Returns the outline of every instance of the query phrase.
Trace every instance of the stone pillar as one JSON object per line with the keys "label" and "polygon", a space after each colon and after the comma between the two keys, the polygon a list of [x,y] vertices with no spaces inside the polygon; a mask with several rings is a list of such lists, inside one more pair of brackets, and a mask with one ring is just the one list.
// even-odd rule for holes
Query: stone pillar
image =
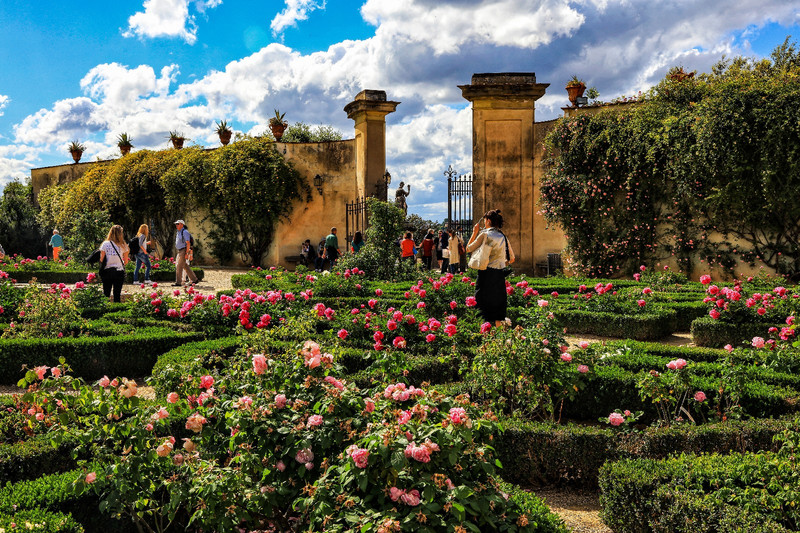
{"label": "stone pillar", "polygon": [[471,85],[459,86],[463,97],[473,104],[473,211],[476,219],[491,209],[501,209],[504,219],[503,230],[515,252],[517,259],[515,266],[532,273],[535,265],[534,246],[534,222],[537,200],[534,190],[534,102],[543,96],[549,84],[536,84],[535,73],[488,73],[472,75]]}
{"label": "stone pillar", "polygon": [[360,197],[376,196],[383,179],[386,167],[385,116],[394,111],[400,102],[387,101],[386,91],[372,90],[362,90],[353,101],[345,106],[344,110],[349,118],[355,121],[356,159],[356,189]]}

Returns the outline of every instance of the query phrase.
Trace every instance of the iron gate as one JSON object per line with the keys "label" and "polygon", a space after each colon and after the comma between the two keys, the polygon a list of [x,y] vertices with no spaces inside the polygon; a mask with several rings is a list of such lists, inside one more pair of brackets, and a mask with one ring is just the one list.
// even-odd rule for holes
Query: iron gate
{"label": "iron gate", "polygon": [[460,175],[450,165],[444,173],[447,177],[448,185],[448,225],[466,237],[471,234],[472,227],[474,223],[473,218],[473,194],[472,190],[473,178],[471,173]]}
{"label": "iron gate", "polygon": [[351,246],[352,241],[356,232],[361,231],[362,235],[368,226],[368,212],[366,199],[362,198],[357,198],[353,203],[346,203],[346,239],[347,251],[349,251]]}

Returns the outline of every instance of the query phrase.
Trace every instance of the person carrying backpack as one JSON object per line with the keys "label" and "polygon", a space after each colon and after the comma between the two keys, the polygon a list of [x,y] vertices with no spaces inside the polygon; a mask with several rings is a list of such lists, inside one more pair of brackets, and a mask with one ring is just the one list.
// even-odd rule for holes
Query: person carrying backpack
{"label": "person carrying backpack", "polygon": [[183,277],[185,272],[193,284],[198,282],[197,277],[187,264],[187,260],[191,261],[193,258],[192,248],[193,238],[190,233],[185,227],[185,223],[183,219],[179,219],[175,223],[177,231],[176,235],[175,246],[177,251],[176,260],[176,278],[173,286],[182,286]]}

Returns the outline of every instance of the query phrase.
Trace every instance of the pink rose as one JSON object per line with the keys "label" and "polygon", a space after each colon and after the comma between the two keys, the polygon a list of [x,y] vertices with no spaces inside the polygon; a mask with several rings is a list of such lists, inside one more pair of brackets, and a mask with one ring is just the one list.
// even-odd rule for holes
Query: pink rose
{"label": "pink rose", "polygon": [[201,432],[203,428],[203,424],[207,423],[207,419],[198,413],[195,412],[188,418],[185,427],[187,429],[197,433]]}
{"label": "pink rose", "polygon": [[466,298],[465,302],[468,307],[473,307],[477,305],[477,301],[475,297],[474,296],[470,296]]}
{"label": "pink rose", "polygon": [[638,307],[642,307],[646,306],[646,301],[642,299],[637,300]]}
{"label": "pink rose", "polygon": [[284,408],[287,404],[287,399],[285,395],[283,394],[276,394],[274,398],[275,403],[277,408],[280,409]]}
{"label": "pink rose", "polygon": [[375,410],[375,405],[374,401],[368,398],[365,401],[365,410],[370,413],[374,412]]}
{"label": "pink rose", "polygon": [[613,426],[620,426],[625,420],[624,416],[622,414],[616,413],[611,413],[608,418],[608,422]]}
{"label": "pink rose", "polygon": [[449,418],[452,423],[457,425],[465,423],[469,419],[465,409],[459,407],[455,407],[450,409],[448,414]]}
{"label": "pink rose", "polygon": [[97,477],[95,472],[91,472],[86,475],[85,480],[86,484],[91,484],[95,482],[96,478]]}
{"label": "pink rose", "polygon": [[709,313],[709,316],[713,319],[719,319],[721,315],[720,314],[716,309],[712,309]]}
{"label": "pink rose", "polygon": [[420,496],[418,490],[414,489],[415,490],[408,491],[400,497],[400,500],[407,505],[412,507],[417,506],[420,502]]}
{"label": "pink rose", "polygon": [[61,372],[60,368],[56,367],[52,367],[50,370],[53,377],[58,378],[61,376]]}
{"label": "pink rose", "polygon": [[429,343],[433,342],[436,338],[436,335],[429,333],[428,335],[427,333],[425,340]]}
{"label": "pink rose", "polygon": [[400,348],[400,349],[404,348],[408,345],[407,344],[406,340],[402,337],[396,337],[393,341],[393,346],[396,348]]}
{"label": "pink rose", "polygon": [[260,375],[264,373],[267,368],[267,361],[266,357],[262,354],[258,354],[253,356],[252,361],[254,373]]}
{"label": "pink rose", "polygon": [[36,373],[37,377],[39,380],[43,380],[46,372],[47,372],[48,368],[47,366],[39,366],[34,368],[34,372]]}
{"label": "pink rose", "polygon": [[337,334],[340,339],[344,340],[346,339],[348,335],[348,331],[345,329],[340,329]]}
{"label": "pink rose", "polygon": [[160,445],[156,449],[158,457],[164,457],[168,456],[173,449],[173,445],[170,441],[166,441]]}
{"label": "pink rose", "polygon": [[320,426],[323,422],[323,417],[320,415],[316,415],[316,414],[310,416],[307,423],[307,427],[315,427]]}
{"label": "pink rose", "polygon": [[298,463],[305,464],[312,462],[314,460],[314,456],[313,451],[309,448],[304,448],[299,450],[298,450],[295,456],[295,459]]}
{"label": "pink rose", "polygon": [[379,288],[375,290],[375,295],[379,297],[383,295],[383,293],[382,289]]}
{"label": "pink rose", "polygon": [[580,349],[587,349],[589,346],[589,342],[587,341],[580,341],[578,345]]}
{"label": "pink rose", "polygon": [[709,275],[704,275],[700,277],[700,280],[701,284],[707,285],[711,283],[711,276]]}
{"label": "pink rose", "polygon": [[571,354],[567,353],[563,353],[560,357],[562,361],[567,362],[569,362],[568,363],[572,361],[572,357]]}
{"label": "pink rose", "polygon": [[173,404],[177,402],[179,398],[178,394],[176,392],[172,392],[167,395],[167,402]]}
{"label": "pink rose", "polygon": [[281,460],[279,461],[278,461],[276,465],[276,469],[281,472],[285,471],[286,467],[285,463]]}
{"label": "pink rose", "polygon": [[583,374],[587,373],[589,370],[588,366],[586,365],[579,365],[577,368],[578,372]]}
{"label": "pink rose", "polygon": [[450,337],[454,336],[456,334],[457,330],[456,326],[452,324],[448,324],[444,329],[445,333]]}
{"label": "pink rose", "polygon": [[753,337],[751,344],[753,347],[758,349],[763,348],[765,344],[765,340],[763,338],[759,337]]}
{"label": "pink rose", "polygon": [[707,399],[706,394],[702,391],[697,391],[694,395],[694,400],[698,402],[703,402]]}

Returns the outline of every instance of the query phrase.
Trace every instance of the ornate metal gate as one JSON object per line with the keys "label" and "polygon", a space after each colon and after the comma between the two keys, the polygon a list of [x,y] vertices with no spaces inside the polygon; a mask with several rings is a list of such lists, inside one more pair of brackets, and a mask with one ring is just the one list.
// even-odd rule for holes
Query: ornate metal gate
{"label": "ornate metal gate", "polygon": [[357,198],[354,202],[346,204],[346,236],[347,250],[349,250],[354,236],[357,231],[364,232],[368,226],[368,212],[366,199],[362,198]]}
{"label": "ornate metal gate", "polygon": [[472,229],[474,223],[473,218],[473,195],[472,190],[473,178],[471,173],[460,175],[450,165],[444,173],[447,177],[448,185],[448,225],[455,229],[463,235],[468,236]]}

